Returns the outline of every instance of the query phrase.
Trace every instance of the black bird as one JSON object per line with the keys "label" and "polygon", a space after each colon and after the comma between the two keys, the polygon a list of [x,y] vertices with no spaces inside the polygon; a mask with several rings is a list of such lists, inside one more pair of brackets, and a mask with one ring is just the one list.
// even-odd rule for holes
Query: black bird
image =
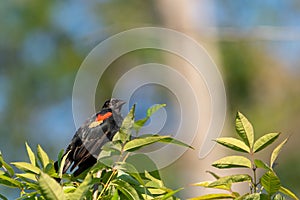
{"label": "black bird", "polygon": [[[72,171],[76,168],[73,174],[77,176],[87,169],[94,165],[97,161],[97,157],[101,150],[101,148],[106,142],[111,141],[114,136],[119,130],[123,120],[120,110],[125,103],[126,102],[121,100],[112,98],[112,99],[106,101],[103,106],[101,111],[97,113],[88,119],[76,132],[66,150],[64,155],[68,154],[63,167],[62,173],[66,173],[66,172],[70,167],[70,171]],[[57,172],[59,167],[57,160],[54,165]]]}

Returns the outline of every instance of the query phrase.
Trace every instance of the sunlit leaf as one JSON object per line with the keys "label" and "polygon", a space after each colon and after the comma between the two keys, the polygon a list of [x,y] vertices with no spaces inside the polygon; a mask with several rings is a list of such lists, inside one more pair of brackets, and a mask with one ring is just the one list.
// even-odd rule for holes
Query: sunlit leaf
{"label": "sunlit leaf", "polygon": [[23,162],[12,162],[14,163],[10,163],[19,169],[24,171],[27,172],[31,172],[35,174],[39,174],[40,173],[40,169],[37,167],[29,163]]}
{"label": "sunlit leaf", "polygon": [[[145,171],[145,177],[152,181],[153,184],[154,182],[154,185],[150,185],[153,187],[160,188],[164,187],[164,185],[162,181],[162,180],[159,179],[151,175],[149,172]],[[148,184],[148,186],[150,186],[149,182],[150,183],[149,181],[146,185]]]}
{"label": "sunlit leaf", "polygon": [[280,186],[279,191],[284,194],[295,200],[299,200],[297,196],[292,192],[288,189],[282,186]]}
{"label": "sunlit leaf", "polygon": [[217,168],[233,168],[242,167],[251,168],[252,166],[251,162],[248,158],[241,156],[228,156],[223,158],[222,158],[214,162],[212,165],[213,166]]}
{"label": "sunlit leaf", "polygon": [[35,181],[37,181],[36,175],[31,173],[24,173],[20,174],[20,173],[15,175],[18,177],[28,179]]}
{"label": "sunlit leaf", "polygon": [[132,140],[128,142],[124,145],[124,151],[133,151],[138,149],[149,145],[157,142],[170,143],[176,144],[182,146],[192,148],[192,147],[171,137],[172,136],[170,136],[151,135],[150,136],[138,138]]}
{"label": "sunlit leaf", "polygon": [[115,136],[113,140],[119,140],[123,142],[121,143],[124,143],[129,140],[131,133],[131,131],[133,127],[135,115],[135,104],[134,104],[127,115],[124,119],[121,126],[119,131]]}
{"label": "sunlit leaf", "polygon": [[284,197],[280,194],[279,193],[275,195],[272,200],[285,200],[285,197]]}
{"label": "sunlit leaf", "polygon": [[36,165],[36,159],[35,155],[30,147],[27,143],[28,142],[25,142],[27,153],[30,161],[32,165]]}
{"label": "sunlit leaf", "polygon": [[251,194],[247,194],[235,199],[236,200],[270,200],[270,198],[265,194],[258,193],[255,193]]}
{"label": "sunlit leaf", "polygon": [[59,164],[59,170],[58,175],[61,179],[62,178],[63,170],[65,163],[67,157],[70,152],[70,149],[62,158]]}
{"label": "sunlit leaf", "polygon": [[167,104],[157,104],[155,105],[154,105],[147,110],[147,114],[145,118],[138,120],[134,123],[134,127],[136,131],[137,134],[139,131],[149,119],[153,114],[163,107],[167,106],[165,105]]}
{"label": "sunlit leaf", "polygon": [[251,124],[248,120],[242,113],[238,112],[236,116],[236,130],[238,134],[242,139],[249,148],[252,149],[254,141],[254,133],[253,128]]}
{"label": "sunlit leaf", "polygon": [[250,148],[242,141],[231,137],[225,137],[221,138],[217,138],[216,141],[218,143],[233,150],[243,152],[248,152],[248,153],[250,152]]}
{"label": "sunlit leaf", "polygon": [[57,165],[58,169],[60,165],[61,167],[62,156],[63,158],[64,153],[64,149],[61,149],[57,157]]}
{"label": "sunlit leaf", "polygon": [[222,177],[215,181],[209,184],[209,187],[213,187],[223,185],[231,185],[233,183],[247,182],[251,182],[252,180],[251,176],[250,176],[247,174],[239,174],[235,175],[231,175]]}
{"label": "sunlit leaf", "polygon": [[84,180],[75,191],[75,192],[68,194],[67,199],[73,200],[84,199],[84,198],[86,194],[90,188],[92,184],[91,185],[92,181],[92,175],[89,173],[85,178]]}
{"label": "sunlit leaf", "polygon": [[114,193],[112,198],[110,199],[113,200],[119,200],[119,197],[117,189]]}
{"label": "sunlit leaf", "polygon": [[[194,149],[193,147],[187,144],[176,139],[171,136],[167,136],[163,138],[162,137],[162,141],[161,139],[160,142],[165,143],[175,144],[180,146],[185,147],[192,149]],[[156,136],[158,135],[153,135]]]}
{"label": "sunlit leaf", "polygon": [[215,194],[209,194],[193,198],[188,199],[191,200],[204,200],[219,199],[233,199],[236,197],[232,194],[222,193],[218,194],[219,193]]}
{"label": "sunlit leaf", "polygon": [[44,168],[48,165],[50,161],[49,162],[49,158],[47,154],[42,148],[39,144],[37,147],[37,156],[39,160],[43,167]]}
{"label": "sunlit leaf", "polygon": [[40,190],[39,186],[37,182],[31,183],[33,182],[27,182],[29,181],[25,182],[26,187],[30,190],[40,191],[38,190]]}
{"label": "sunlit leaf", "polygon": [[259,138],[254,144],[253,152],[254,150],[254,152],[258,152],[265,148],[266,147],[271,144],[277,139],[280,134],[281,133],[271,133],[267,134]]}
{"label": "sunlit leaf", "polygon": [[180,189],[170,191],[165,194],[163,194],[165,195],[159,198],[161,200],[166,200],[172,197],[174,197],[172,196],[182,190],[184,189],[182,188],[178,188]]}
{"label": "sunlit leaf", "polygon": [[262,176],[260,180],[262,185],[266,191],[267,191],[269,195],[272,195],[279,191],[281,184],[280,186],[280,181],[279,179],[273,171],[268,171]]}
{"label": "sunlit leaf", "polygon": [[274,163],[278,156],[282,148],[287,141],[288,139],[287,137],[283,142],[278,145],[273,151],[271,155],[270,163],[270,167],[273,167]]}
{"label": "sunlit leaf", "polygon": [[137,191],[128,183],[120,179],[114,179],[111,183],[123,194],[125,195],[128,200],[139,200],[139,197]]}
{"label": "sunlit leaf", "polygon": [[48,175],[42,172],[41,173],[38,181],[42,195],[46,198],[44,199],[59,200],[64,200],[65,198],[63,188],[52,178]]}
{"label": "sunlit leaf", "polygon": [[214,186],[210,186],[210,184],[214,181],[205,181],[201,182],[192,184],[194,186],[199,186],[207,188],[223,189],[224,190],[230,191],[231,189],[231,184],[219,185]]}
{"label": "sunlit leaf", "polygon": [[12,167],[3,160],[5,159],[3,159],[1,151],[0,152],[0,167],[1,167],[6,171],[8,172],[10,176],[13,176],[14,175],[14,171]]}
{"label": "sunlit leaf", "polygon": [[8,187],[17,188],[21,188],[22,186],[22,184],[18,181],[14,179],[4,175],[0,175],[0,184],[4,185]]}

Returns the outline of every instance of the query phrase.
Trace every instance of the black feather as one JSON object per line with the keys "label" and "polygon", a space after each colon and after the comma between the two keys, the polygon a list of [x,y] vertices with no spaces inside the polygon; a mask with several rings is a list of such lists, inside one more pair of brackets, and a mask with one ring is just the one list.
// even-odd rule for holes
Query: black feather
{"label": "black feather", "polygon": [[[105,102],[103,106],[101,111],[97,113],[86,121],[86,123],[77,130],[66,150],[64,155],[68,154],[62,172],[65,173],[69,169],[74,172],[74,176],[77,176],[92,166],[97,162],[97,157],[99,154],[103,145],[109,141],[111,141],[114,136],[119,130],[123,119],[120,113],[121,107],[126,102],[116,99],[112,99]],[[96,121],[97,116],[105,114],[109,112],[113,115],[106,119],[100,124],[96,126],[91,126],[92,123]],[[55,168],[58,172],[58,164],[59,163],[55,162]]]}

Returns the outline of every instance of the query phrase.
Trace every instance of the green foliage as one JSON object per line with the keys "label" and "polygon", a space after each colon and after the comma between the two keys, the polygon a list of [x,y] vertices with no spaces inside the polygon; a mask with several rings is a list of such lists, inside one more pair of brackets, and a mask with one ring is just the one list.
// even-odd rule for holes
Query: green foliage
{"label": "green foliage", "polygon": [[145,118],[138,120],[134,123],[134,126],[136,133],[137,136],[140,130],[144,125],[150,118],[154,113],[163,107],[167,106],[165,105],[167,104],[157,104],[151,107],[147,110],[147,114]]}
{"label": "green foliage", "polygon": [[[208,172],[217,180],[213,181],[205,181],[193,184],[193,185],[208,188],[220,189],[228,192],[226,193],[220,193],[210,194],[192,198],[192,200],[209,199],[239,199],[243,200],[247,199],[256,200],[278,200],[285,199],[284,195],[296,200],[299,199],[290,191],[282,186],[279,178],[274,170],[274,163],[277,158],[279,153],[284,145],[287,141],[287,138],[275,148],[272,152],[269,165],[265,162],[257,158],[256,160],[257,152],[261,151],[271,144],[279,137],[280,133],[269,133],[264,135],[255,141],[254,131],[252,125],[242,113],[238,112],[236,116],[236,130],[240,139],[229,137],[218,138],[214,141],[232,150],[246,154],[245,156],[236,155],[224,157],[212,163],[212,166],[220,169],[229,168],[248,168],[251,173],[252,170],[252,176],[245,174],[235,174],[223,177],[219,176],[212,172]],[[232,183],[249,182],[250,189],[250,193],[242,194],[242,195],[232,189]],[[264,172],[260,178],[257,175],[257,169],[263,170]]]}
{"label": "green foliage", "polygon": [[[25,144],[29,160],[29,162],[16,162],[10,163],[18,169],[17,174],[9,164],[4,161],[0,152],[0,184],[9,187],[21,190],[19,199],[57,199],[62,200],[95,199],[111,199],[115,200],[124,199],[136,200],[145,199],[163,200],[178,199],[174,195],[182,189],[173,190],[166,187],[161,179],[155,163],[145,155],[135,154],[132,153],[144,147],[158,142],[174,144],[190,148],[192,147],[175,139],[170,136],[162,136],[155,134],[144,135],[131,139],[131,135],[134,133],[138,134],[141,128],[151,116],[155,112],[166,105],[156,105],[148,109],[146,118],[135,121],[135,106],[133,106],[129,113],[125,118],[119,131],[114,137],[112,141],[108,142],[103,146],[98,158],[98,162],[90,169],[75,178],[72,174],[62,174],[62,167],[64,166],[66,155],[63,157],[63,150],[58,154],[58,173],[54,168],[54,163],[40,145],[38,145],[35,154],[27,143]],[[217,138],[215,141],[225,147],[237,152],[241,152],[244,156],[240,155],[236,155],[226,156],[212,163],[212,166],[219,169],[238,168],[247,168],[253,175],[245,174],[236,174],[225,176],[220,176],[214,172],[208,171],[215,179],[214,181],[205,181],[193,184],[195,186],[216,189],[226,191],[216,193],[208,194],[193,198],[191,200],[219,199],[252,200],[283,200],[286,196],[296,200],[298,200],[295,194],[288,189],[282,186],[280,179],[274,170],[274,163],[277,159],[280,152],[287,141],[287,138],[272,151],[269,163],[257,158],[257,153],[269,146],[279,137],[280,133],[269,133],[264,135],[256,140],[252,125],[244,115],[238,112],[236,119],[236,132],[241,139],[230,137]],[[250,192],[242,195],[233,189],[233,185],[242,182],[248,183],[250,188]],[[135,162],[137,158],[142,160],[142,167]],[[257,176],[257,170],[262,170],[261,178]],[[8,199],[2,194],[0,194],[0,199]]]}
{"label": "green foliage", "polygon": [[[138,138],[130,139],[131,134],[135,131],[137,133],[150,117],[152,114],[165,105],[156,105],[148,109],[146,118],[135,121],[135,106],[133,106],[129,113],[125,118],[119,132],[114,136],[113,141],[107,143],[102,147],[102,151],[98,157],[98,162],[89,170],[76,177],[71,174],[62,174],[62,168],[65,162],[66,156],[62,157],[62,150],[58,156],[58,161],[59,169],[57,173],[54,168],[54,163],[40,145],[37,146],[36,155],[27,143],[25,143],[28,156],[30,162],[16,162],[10,163],[18,169],[18,173],[15,173],[14,169],[8,164],[4,160],[0,152],[0,184],[8,187],[15,188],[20,190],[20,199],[50,199],[56,200],[101,199],[129,199],[133,200],[148,199],[158,199],[163,200],[172,199],[176,199],[175,194],[183,188],[173,190],[166,187],[161,179],[155,163],[148,158],[145,168],[141,171],[141,166],[135,166],[131,160],[134,155],[132,152],[144,147],[158,142],[171,143],[185,147],[191,147],[169,136],[160,136],[156,134],[148,135],[144,135]],[[152,166],[155,171],[146,171],[148,165]],[[0,199],[8,199],[1,194],[0,193]]]}
{"label": "green foliage", "polygon": [[222,158],[214,162],[212,165],[213,166],[220,169],[225,168],[242,167],[250,168],[252,167],[251,162],[248,158],[241,156],[228,156],[223,158]]}

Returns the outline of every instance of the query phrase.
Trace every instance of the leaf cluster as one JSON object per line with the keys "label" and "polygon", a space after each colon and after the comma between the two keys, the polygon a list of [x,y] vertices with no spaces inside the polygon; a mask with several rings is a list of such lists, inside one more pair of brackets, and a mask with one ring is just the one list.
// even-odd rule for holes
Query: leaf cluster
{"label": "leaf cluster", "polygon": [[[251,199],[274,200],[283,199],[287,196],[293,199],[298,200],[297,196],[282,185],[280,179],[274,170],[274,165],[279,153],[286,142],[287,142],[288,138],[284,140],[272,151],[269,162],[265,162],[257,158],[257,153],[263,150],[279,138],[280,133],[269,133],[264,135],[256,140],[252,124],[248,120],[242,113],[238,112],[236,116],[235,126],[237,134],[240,138],[226,137],[217,138],[215,141],[219,144],[237,152],[241,152],[245,154],[245,156],[238,155],[226,156],[212,163],[212,166],[219,169],[234,168],[245,168],[249,169],[249,174],[235,174],[223,177],[219,176],[212,172],[208,172],[217,180],[213,181],[205,181],[193,184],[193,185],[208,188],[220,189],[226,192],[222,193],[217,193],[209,194],[193,198],[191,198],[192,200],[217,199]],[[232,185],[236,183],[241,183],[246,181],[249,185],[249,193],[244,194],[240,194],[232,189]],[[257,176],[257,170],[259,169],[263,170],[263,175],[260,177]]]}
{"label": "leaf cluster", "polygon": [[[66,155],[62,158],[63,150],[58,154],[58,161],[59,169],[57,173],[54,168],[54,162],[48,156],[41,146],[37,146],[36,155],[27,143],[25,144],[29,159],[29,162],[15,162],[10,163],[17,168],[20,172],[16,173],[14,169],[5,162],[0,152],[0,184],[8,187],[17,188],[21,191],[18,200],[25,199],[77,200],[82,199],[111,199],[115,200],[122,199],[138,200],[143,199],[158,199],[162,200],[173,199],[178,199],[173,195],[182,189],[173,190],[166,187],[161,179],[159,172],[154,162],[145,155],[139,157],[146,166],[152,166],[152,170],[147,171],[147,167],[144,169],[138,169],[130,159],[134,152],[144,147],[158,142],[171,143],[187,147],[189,146],[169,136],[162,136],[155,134],[150,134],[139,137],[130,137],[133,133],[138,134],[141,128],[151,116],[152,114],[165,105],[155,105],[148,109],[146,118],[135,121],[135,104],[132,108],[129,113],[125,118],[120,129],[111,141],[104,145],[101,152],[98,157],[98,162],[92,167],[75,178],[72,174],[62,174],[62,169],[65,163]],[[4,195],[0,194],[0,199],[7,199]]]}

